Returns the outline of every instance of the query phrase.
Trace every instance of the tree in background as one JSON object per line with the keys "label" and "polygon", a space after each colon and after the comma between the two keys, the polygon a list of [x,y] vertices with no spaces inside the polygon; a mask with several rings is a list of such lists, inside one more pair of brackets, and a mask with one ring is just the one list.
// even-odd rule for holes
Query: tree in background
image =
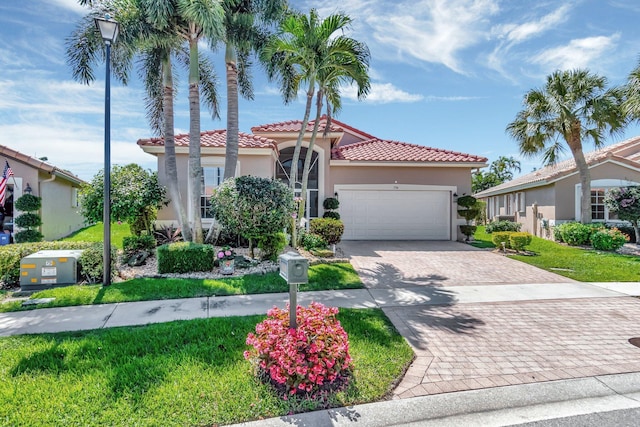
{"label": "tree in background", "polygon": [[512,157],[500,156],[497,160],[493,161],[489,167],[489,171],[485,172],[479,170],[472,174],[472,191],[474,194],[492,187],[496,186],[513,179],[514,172],[520,172],[521,170],[520,162]]}
{"label": "tree in background", "polygon": [[[153,235],[153,224],[156,218],[157,210],[168,203],[165,189],[159,185],[157,173],[145,170],[137,164],[130,164],[123,167],[117,165],[113,167],[111,187],[111,220],[126,222],[130,225],[132,234],[139,235],[145,232],[149,235]],[[94,176],[91,182],[83,186],[80,193],[80,202],[81,212],[87,223],[101,222],[103,218],[103,193],[104,169]]]}
{"label": "tree in background", "polygon": [[605,198],[605,203],[611,212],[615,212],[620,220],[629,221],[633,226],[636,238],[636,245],[640,245],[640,230],[639,226],[640,220],[640,187],[636,186],[630,187],[622,187],[617,189],[613,189],[608,192]]}
{"label": "tree in background", "polygon": [[556,71],[547,77],[546,85],[541,89],[533,89],[526,93],[523,100],[524,108],[506,128],[507,133],[518,142],[521,154],[531,156],[542,154],[545,164],[554,164],[559,156],[565,149],[563,142],[568,146],[573,156],[579,173],[582,190],[581,211],[581,223],[591,223],[591,213],[590,172],[583,151],[583,140],[592,140],[596,148],[603,146],[606,133],[614,134],[621,131],[629,121],[621,106],[624,94],[620,88],[606,88],[607,78],[593,74],[587,70]]}

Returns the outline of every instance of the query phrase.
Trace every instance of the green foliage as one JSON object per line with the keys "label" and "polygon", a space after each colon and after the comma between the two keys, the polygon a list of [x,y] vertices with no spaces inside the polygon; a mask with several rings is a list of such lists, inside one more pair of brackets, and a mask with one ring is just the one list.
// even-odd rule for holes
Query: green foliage
{"label": "green foliage", "polygon": [[215,251],[213,246],[205,244],[197,244],[190,242],[180,242],[158,246],[157,251],[158,273],[162,274],[167,273],[183,273],[201,271],[211,271],[214,267],[214,263]]}
{"label": "green foliage", "polygon": [[327,197],[323,202],[323,208],[326,210],[335,210],[339,208],[339,201],[337,198],[331,197]]}
{"label": "green foliage", "polygon": [[22,230],[18,232],[14,235],[14,241],[17,243],[40,242],[43,238],[43,235],[39,231],[31,229],[25,229],[27,230]]}
{"label": "green foliage", "polygon": [[467,209],[474,207],[476,203],[476,198],[470,195],[465,195],[458,197],[458,198],[456,203],[460,206]]}
{"label": "green foliage", "polygon": [[182,234],[180,229],[171,224],[172,225],[164,225],[160,227],[154,227],[153,235],[156,241],[157,246],[169,243],[175,243],[183,240]]}
{"label": "green foliage", "polygon": [[522,250],[531,243],[533,237],[530,233],[526,232],[512,232],[509,236],[509,246],[513,249],[517,251],[521,251]]}
{"label": "green foliage", "polygon": [[[476,220],[480,218],[483,210],[484,205],[480,202],[474,197],[469,195],[464,195],[459,197],[456,202],[463,209],[458,209],[458,214],[464,218],[466,222],[466,225],[471,225],[471,220]],[[472,233],[466,237],[469,237]]]}
{"label": "green foliage", "polygon": [[472,236],[475,232],[477,228],[478,227],[474,225],[470,225],[466,224],[468,225],[461,225],[459,226],[462,233],[464,235],[468,238]]}
{"label": "green foliage", "polygon": [[270,235],[265,235],[261,237],[258,241],[258,246],[262,251],[262,255],[264,259],[269,259],[273,261],[277,261],[278,256],[287,245],[287,237],[284,232],[280,232]]}
{"label": "green foliage", "polygon": [[22,228],[34,228],[38,227],[43,223],[39,215],[29,212],[20,215],[16,218],[15,223],[16,226]]}
{"label": "green foliage", "polygon": [[305,250],[309,250],[319,248],[325,249],[328,243],[322,236],[312,233],[303,233],[301,237],[301,244]]}
{"label": "green foliage", "polygon": [[340,215],[338,212],[332,211],[325,211],[323,215],[323,218],[328,218],[333,219],[340,220]]}
{"label": "green foliage", "polygon": [[29,212],[38,211],[41,207],[41,198],[37,196],[30,194],[25,194],[16,200],[15,207],[18,210],[24,212]]}
{"label": "green foliage", "polygon": [[554,233],[559,234],[563,242],[564,242],[572,246],[578,246],[588,244],[591,235],[594,230],[593,226],[588,225],[575,222],[567,222],[559,225],[555,227]]}
{"label": "green foliage", "polygon": [[[99,243],[94,243],[83,250],[78,262],[80,266],[80,272],[84,280],[85,280],[89,283],[98,283],[103,280],[104,270],[104,245],[100,241]],[[116,262],[117,256],[117,252],[115,248],[111,246],[111,279],[115,278],[117,274],[117,267]]]}
{"label": "green foliage", "polygon": [[515,171],[519,172],[521,171],[520,162],[512,157],[500,156],[497,160],[493,161],[490,166],[489,171],[485,172],[479,170],[472,174],[472,190],[473,194],[501,184],[512,179]]}
{"label": "green foliage", "polygon": [[521,223],[504,220],[502,221],[496,221],[489,223],[486,227],[486,233],[490,234],[494,232],[507,231],[512,231],[516,232],[521,230],[522,225]]}
{"label": "green foliage", "polygon": [[319,235],[329,244],[336,244],[340,241],[344,231],[344,224],[339,220],[328,218],[317,218],[310,221],[310,232]]}
{"label": "green foliage", "polygon": [[149,235],[143,235],[141,236],[128,236],[123,238],[123,251],[126,253],[131,253],[136,251],[143,250],[152,251],[156,246],[156,241],[154,237]]}
{"label": "green foliage", "polygon": [[640,187],[636,186],[629,187],[622,187],[617,189],[613,189],[608,192],[605,198],[605,203],[611,212],[617,213],[619,219],[630,222],[633,228],[634,236],[636,243],[640,243],[640,212]]}
{"label": "green foliage", "polygon": [[332,258],[334,255],[333,251],[329,249],[313,248],[308,251],[315,256],[322,258]]}
{"label": "green foliage", "polygon": [[591,242],[594,249],[606,251],[615,251],[621,248],[629,239],[629,237],[616,228],[610,229],[602,229],[596,232],[591,235]]}
{"label": "green foliage", "polygon": [[[155,220],[156,210],[167,204],[166,190],[158,184],[157,172],[147,171],[137,164],[131,164],[124,166],[114,165],[111,174],[111,220],[126,222],[132,227],[132,231],[137,233],[144,230],[149,234],[153,234],[153,221]],[[82,215],[88,223],[99,222],[103,220],[104,169],[96,174],[91,182],[83,186],[80,195],[80,203]]]}
{"label": "green foliage", "polygon": [[515,232],[511,232],[509,231],[507,232],[496,232],[492,233],[491,238],[492,241],[496,248],[503,248],[503,242],[505,248],[510,248],[510,236]]}
{"label": "green foliage", "polygon": [[294,208],[292,193],[286,185],[276,180],[250,176],[243,176],[226,180],[219,186],[211,197],[212,211],[216,219],[227,229],[236,231],[241,236],[249,240],[251,248],[254,242],[258,242],[262,236],[274,235],[282,230],[288,225]]}
{"label": "green foliage", "polygon": [[92,244],[88,242],[39,242],[32,243],[19,243],[8,245],[0,246],[0,281],[5,285],[16,285],[19,283],[20,271],[20,263],[21,259],[36,252],[43,250],[60,250],[85,249]]}

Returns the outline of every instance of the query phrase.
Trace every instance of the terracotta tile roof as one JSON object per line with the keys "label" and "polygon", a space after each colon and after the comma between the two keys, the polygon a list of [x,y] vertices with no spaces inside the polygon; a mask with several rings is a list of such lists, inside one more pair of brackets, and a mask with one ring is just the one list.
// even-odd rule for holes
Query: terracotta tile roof
{"label": "terracotta tile roof", "polygon": [[[239,132],[239,148],[271,148],[277,151],[277,146],[273,140],[263,137]],[[226,130],[213,130],[211,131],[205,131],[201,133],[201,147],[226,147]],[[137,144],[141,146],[164,146],[164,138],[158,138],[139,139]],[[189,134],[181,134],[175,136],[175,143],[176,147],[189,147]]]}
{"label": "terracotta tile roof", "polygon": [[[513,179],[502,184],[475,194],[480,197],[510,192],[511,189],[524,187],[528,188],[545,185],[561,177],[572,173],[576,171],[576,167],[575,160],[572,158],[540,169]],[[618,143],[613,144],[585,154],[585,159],[589,165],[594,165],[600,163],[608,158],[615,158],[626,163],[633,162],[637,162],[640,151],[640,137],[634,137]],[[621,155],[625,150],[632,149],[635,144],[639,147],[631,153],[626,155]],[[636,166],[640,167],[640,163]]]}
{"label": "terracotta tile roof", "polygon": [[86,182],[71,172],[67,170],[59,168],[43,161],[32,157],[12,149],[4,145],[0,145],[0,155],[22,162],[47,173],[59,176],[75,184],[82,184]]}
{"label": "terracotta tile roof", "polygon": [[435,162],[439,163],[443,162],[452,163],[483,163],[488,160],[484,157],[476,156],[468,154],[395,141],[391,141],[374,138],[370,140],[351,144],[332,149],[332,160],[367,161],[410,162],[427,162],[431,163]]}
{"label": "terracotta tile roof", "polygon": [[[302,120],[291,120],[282,122],[262,125],[256,126],[251,128],[252,132],[300,132]],[[330,130],[332,132],[343,132],[344,130],[340,125],[336,123],[336,120],[332,119]],[[326,116],[322,116],[318,131],[320,135],[324,131],[326,124]],[[306,131],[312,133],[315,120],[310,120],[307,124]]]}

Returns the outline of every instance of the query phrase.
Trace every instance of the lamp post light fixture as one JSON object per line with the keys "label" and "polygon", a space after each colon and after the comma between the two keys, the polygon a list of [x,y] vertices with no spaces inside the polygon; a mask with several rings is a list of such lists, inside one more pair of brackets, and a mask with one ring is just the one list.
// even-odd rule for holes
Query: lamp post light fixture
{"label": "lamp post light fixture", "polygon": [[103,286],[109,286],[111,283],[111,239],[110,206],[111,202],[110,197],[110,132],[110,61],[111,45],[116,41],[119,31],[119,23],[111,19],[108,14],[103,18],[95,18],[95,24],[99,31],[106,46],[106,65],[105,88],[105,113],[104,136],[104,185],[103,196],[104,200],[103,205],[104,244],[103,261]]}
{"label": "lamp post light fixture", "polygon": [[27,194],[31,194],[33,190],[32,189],[32,188],[29,183],[27,183],[25,188],[24,191]]}

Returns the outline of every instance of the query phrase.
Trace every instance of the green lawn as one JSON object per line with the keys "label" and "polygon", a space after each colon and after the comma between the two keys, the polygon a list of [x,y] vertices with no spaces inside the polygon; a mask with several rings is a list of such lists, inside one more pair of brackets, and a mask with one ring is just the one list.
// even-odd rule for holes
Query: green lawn
{"label": "green lawn", "polygon": [[[108,287],[100,285],[79,285],[63,287],[37,292],[31,295],[31,299],[52,297],[56,299],[51,303],[39,305],[38,308],[111,303],[131,301],[140,301],[209,296],[288,292],[289,287],[277,272],[260,275],[249,275],[238,277],[219,279],[162,279],[150,278],[134,279],[123,282],[115,283]],[[309,268],[309,283],[298,287],[302,291],[363,288],[357,273],[349,263],[315,264]],[[0,303],[0,312],[24,310],[20,301]]]}
{"label": "green lawn", "polygon": [[[8,337],[0,339],[0,425],[27,426],[75,425],[80,426],[207,426],[232,423],[303,412],[320,408],[318,403],[301,400],[282,400],[253,376],[249,363],[243,357],[246,336],[264,316],[250,316],[193,320],[146,326],[105,329],[81,332]],[[373,309],[363,310],[341,309],[338,316],[350,339],[350,350],[355,366],[353,379],[347,389],[329,398],[324,406],[345,406],[379,400],[387,395],[413,358],[412,350],[396,331],[381,310]]]}
{"label": "green lawn", "polygon": [[[59,240],[66,241],[98,242],[103,242],[104,238],[104,230],[103,223],[97,223],[97,224],[83,228],[64,238]],[[125,223],[111,223],[111,242],[113,246],[122,250],[123,238],[131,235],[129,225]]]}
{"label": "green lawn", "polygon": [[[534,255],[509,255],[509,257],[564,276],[578,281],[591,282],[640,281],[640,257],[568,246],[549,240],[533,237],[532,243],[526,249],[534,253]],[[479,247],[495,247],[491,242],[491,235],[486,233],[484,227],[478,227],[473,245]]]}

